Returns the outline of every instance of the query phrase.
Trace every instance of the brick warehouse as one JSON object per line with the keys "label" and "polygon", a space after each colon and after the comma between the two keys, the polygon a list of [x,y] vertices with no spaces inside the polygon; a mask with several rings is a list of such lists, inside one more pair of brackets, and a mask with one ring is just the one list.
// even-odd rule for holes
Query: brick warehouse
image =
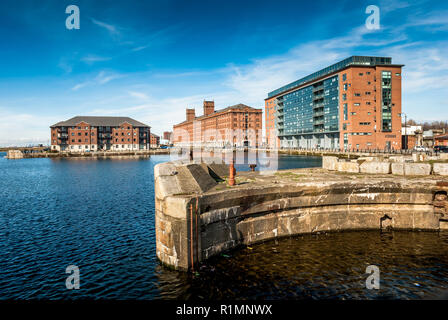
{"label": "brick warehouse", "polygon": [[394,65],[391,58],[381,57],[353,56],[314,73],[269,93],[265,101],[266,138],[270,146],[309,148],[345,149],[401,149],[401,72],[403,65]]}
{"label": "brick warehouse", "polygon": [[86,152],[108,150],[118,151],[141,150],[146,150],[150,148],[150,127],[140,122],[128,117],[107,117],[85,116],[77,116],[65,121],[59,122],[51,126],[51,150],[78,152]]}
{"label": "brick warehouse", "polygon": [[203,101],[203,115],[198,117],[195,114],[195,109],[186,109],[186,121],[173,126],[173,143],[177,146],[184,146],[197,145],[215,147],[248,146],[257,146],[261,143],[262,135],[262,109],[253,108],[243,104],[239,104],[215,111],[214,101]]}

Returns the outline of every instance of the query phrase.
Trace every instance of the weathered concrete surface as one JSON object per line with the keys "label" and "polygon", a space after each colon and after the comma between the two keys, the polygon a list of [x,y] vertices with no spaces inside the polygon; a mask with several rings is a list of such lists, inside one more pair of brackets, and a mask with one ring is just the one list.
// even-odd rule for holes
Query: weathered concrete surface
{"label": "weathered concrete surface", "polygon": [[372,162],[365,161],[367,162],[363,162],[360,166],[360,172],[362,173],[377,174],[387,174],[391,173],[391,163],[389,162],[382,162],[370,161]]}
{"label": "weathered concrete surface", "polygon": [[337,171],[342,172],[355,173],[359,173],[359,164],[356,162],[351,162],[339,161],[337,164]]}
{"label": "weathered concrete surface", "polygon": [[[157,256],[165,264],[180,270],[194,269],[197,263],[229,249],[269,239],[307,233],[348,230],[393,228],[398,229],[423,230],[438,230],[448,228],[448,179],[443,183],[438,183],[434,176],[420,177],[399,177],[391,175],[369,175],[332,172],[321,169],[301,169],[280,171],[267,175],[262,175],[258,172],[238,172],[236,185],[230,188],[223,180],[207,191],[199,191],[194,187],[186,193],[163,192],[159,190],[171,190],[173,181],[161,179],[163,177],[176,177],[182,164],[167,163],[156,166],[156,224]],[[179,178],[177,190],[187,190],[185,181]],[[166,182],[170,187],[163,186]]]}
{"label": "weathered concrete surface", "polygon": [[336,171],[337,170],[338,158],[334,156],[323,156],[322,161],[322,165],[323,169],[334,171]]}
{"label": "weathered concrete surface", "polygon": [[391,170],[393,175],[403,175],[405,174],[404,167],[404,163],[392,163],[391,166]]}
{"label": "weathered concrete surface", "polygon": [[422,175],[430,175],[431,173],[431,165],[428,163],[405,163],[404,166],[404,174],[407,175],[411,176]]}
{"label": "weathered concrete surface", "polygon": [[448,163],[434,163],[433,166],[433,170],[434,174],[447,176],[448,174]]}
{"label": "weathered concrete surface", "polygon": [[18,150],[8,150],[6,158],[11,159],[19,159],[23,158],[23,154],[22,151]]}

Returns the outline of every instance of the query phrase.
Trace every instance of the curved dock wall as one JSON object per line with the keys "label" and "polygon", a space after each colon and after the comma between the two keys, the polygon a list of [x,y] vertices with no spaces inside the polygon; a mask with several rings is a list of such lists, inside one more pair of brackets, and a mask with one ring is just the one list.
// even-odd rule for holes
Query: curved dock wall
{"label": "curved dock wall", "polygon": [[229,249],[270,239],[301,234],[332,231],[376,229],[440,230],[448,227],[447,213],[447,187],[432,185],[417,185],[386,182],[382,184],[374,183],[333,183],[329,182],[310,184],[290,183],[259,186],[248,188],[227,188],[221,191],[210,190],[213,186],[213,179],[208,179],[211,168],[203,164],[168,164],[160,164],[155,170],[156,180],[156,222],[157,256],[165,264],[179,270],[191,270],[200,262]]}

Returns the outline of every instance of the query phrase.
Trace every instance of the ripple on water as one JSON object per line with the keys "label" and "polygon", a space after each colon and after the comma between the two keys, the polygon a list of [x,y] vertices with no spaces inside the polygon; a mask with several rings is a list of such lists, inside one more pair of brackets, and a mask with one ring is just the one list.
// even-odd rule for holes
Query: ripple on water
{"label": "ripple on water", "polygon": [[[202,265],[197,276],[166,269],[157,262],[155,250],[153,168],[155,164],[169,160],[168,156],[155,156],[148,159],[104,159],[100,160],[32,159],[13,160],[0,159],[0,299],[77,299],[81,298],[96,299],[252,299],[256,298],[277,299],[424,298],[437,289],[447,288],[448,263],[446,234],[397,232],[385,234],[374,232],[359,232],[295,237],[260,244],[215,258]],[[370,264],[381,266],[382,289],[378,292],[365,290],[365,267]],[[320,158],[280,157],[279,168],[321,166]],[[78,265],[81,273],[81,290],[72,291],[65,289],[66,268],[70,264]]]}

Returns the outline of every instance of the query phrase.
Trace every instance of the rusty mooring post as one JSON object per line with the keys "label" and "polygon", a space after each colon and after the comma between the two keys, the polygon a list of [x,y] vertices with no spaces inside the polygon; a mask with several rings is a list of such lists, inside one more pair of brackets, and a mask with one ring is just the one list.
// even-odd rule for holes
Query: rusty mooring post
{"label": "rusty mooring post", "polygon": [[256,166],[258,165],[254,164],[250,164],[249,166],[251,170],[251,171],[255,171]]}
{"label": "rusty mooring post", "polygon": [[234,186],[235,184],[235,177],[236,171],[234,166],[234,162],[232,161],[229,166],[229,184],[230,186]]}

